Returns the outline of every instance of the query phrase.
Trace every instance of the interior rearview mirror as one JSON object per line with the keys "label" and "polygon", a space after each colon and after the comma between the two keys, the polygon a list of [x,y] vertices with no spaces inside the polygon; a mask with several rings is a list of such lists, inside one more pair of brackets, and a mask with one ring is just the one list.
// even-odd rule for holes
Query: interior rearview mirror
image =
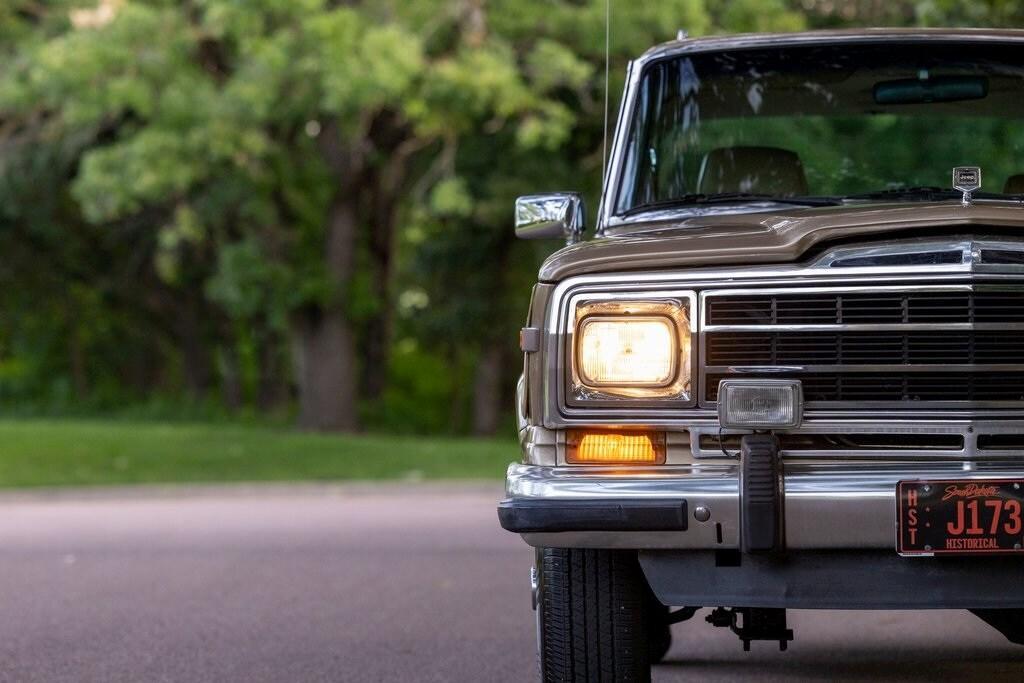
{"label": "interior rearview mirror", "polygon": [[874,87],[874,99],[877,104],[888,105],[899,105],[929,103],[956,102],[983,99],[988,95],[989,85],[988,78],[981,76],[940,76],[926,79],[907,79],[879,82]]}
{"label": "interior rearview mirror", "polygon": [[569,245],[579,241],[583,233],[585,222],[585,211],[583,199],[578,193],[552,193],[546,194],[525,196],[517,199],[515,209],[515,228],[517,237],[525,239],[547,239],[564,238]]}

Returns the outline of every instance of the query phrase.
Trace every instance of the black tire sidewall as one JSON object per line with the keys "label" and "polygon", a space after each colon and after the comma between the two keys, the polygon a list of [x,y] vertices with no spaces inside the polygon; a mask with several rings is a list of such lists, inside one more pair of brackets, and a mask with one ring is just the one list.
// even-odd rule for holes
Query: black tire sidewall
{"label": "black tire sidewall", "polygon": [[653,597],[640,568],[635,552],[601,550],[544,548],[537,551],[538,579],[537,621],[538,625],[538,663],[542,681],[560,681],[621,680],[650,681],[651,654],[649,636],[655,636],[649,620],[658,616],[650,601]]}

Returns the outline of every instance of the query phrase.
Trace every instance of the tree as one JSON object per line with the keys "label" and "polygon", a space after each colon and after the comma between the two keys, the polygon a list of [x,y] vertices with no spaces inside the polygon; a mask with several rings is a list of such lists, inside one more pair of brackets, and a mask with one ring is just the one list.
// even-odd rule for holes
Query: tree
{"label": "tree", "polygon": [[[507,420],[520,358],[514,343],[539,260],[559,245],[515,242],[510,209],[516,194],[566,189],[583,190],[593,214],[600,191],[603,149],[605,0],[346,0],[185,0],[12,0],[0,9],[0,249],[0,316],[0,400],[25,399],[64,408],[117,406],[154,397],[267,411],[289,410],[297,384],[300,422],[307,427],[352,429],[360,411],[372,425],[491,433]],[[628,59],[676,34],[880,24],[1019,25],[1020,8],[1008,0],[876,2],[673,0],[640,4],[612,0],[610,108],[614,117]]]}
{"label": "tree", "polygon": [[[42,118],[35,140],[66,139],[90,131],[70,190],[88,224],[111,225],[144,215],[158,225],[154,268],[164,286],[194,292],[196,280],[208,282],[205,290],[233,319],[252,322],[258,309],[267,322],[284,320],[293,342],[300,399],[300,424],[313,428],[355,428],[359,347],[365,359],[363,383],[376,392],[374,372],[387,361],[393,240],[402,196],[417,182],[429,182],[437,173],[427,158],[453,146],[461,133],[481,119],[490,117],[496,129],[510,128],[523,145],[556,145],[566,136],[568,109],[534,91],[517,68],[515,53],[480,29],[480,2],[373,2],[335,6],[322,0],[239,2],[200,0],[187,4],[109,2],[56,35],[26,48],[0,87],[0,110],[13,119]],[[230,298],[243,289],[258,305]],[[260,265],[239,270],[239,254]],[[186,326],[191,316],[179,314],[176,318]]]}
{"label": "tree", "polygon": [[[570,133],[564,144],[544,154],[524,149],[512,135],[491,132],[486,120],[479,120],[463,137],[449,177],[436,189],[421,218],[413,221],[406,245],[411,263],[402,283],[411,292],[423,292],[423,301],[410,312],[406,333],[444,355],[463,385],[472,391],[453,400],[453,423],[479,434],[493,434],[507,421],[515,380],[522,368],[516,341],[541,258],[561,245],[517,243],[511,225],[512,203],[516,195],[557,190],[584,191],[593,211],[600,195],[604,101],[605,3],[554,3],[538,0],[487,5],[487,28],[512,47],[533,87],[573,111]],[[710,23],[701,1],[678,0],[659,3],[613,3],[611,46],[611,75],[612,117],[623,85],[625,62],[650,45],[673,38],[681,26],[700,34]]]}

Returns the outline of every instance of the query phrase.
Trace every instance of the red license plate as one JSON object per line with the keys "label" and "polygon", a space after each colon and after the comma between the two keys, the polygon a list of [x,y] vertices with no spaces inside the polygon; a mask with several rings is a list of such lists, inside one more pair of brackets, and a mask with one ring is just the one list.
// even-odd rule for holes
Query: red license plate
{"label": "red license plate", "polygon": [[1024,480],[932,480],[928,481],[900,481],[897,485],[897,551],[904,556],[923,555],[1007,553],[1024,552]]}

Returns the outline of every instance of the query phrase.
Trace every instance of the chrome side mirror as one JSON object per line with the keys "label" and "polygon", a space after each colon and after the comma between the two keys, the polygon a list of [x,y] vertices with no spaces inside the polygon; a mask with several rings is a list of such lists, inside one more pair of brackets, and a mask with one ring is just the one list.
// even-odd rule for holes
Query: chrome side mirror
{"label": "chrome side mirror", "polygon": [[573,244],[581,239],[585,223],[585,209],[582,197],[576,193],[553,193],[548,194],[524,196],[517,199],[515,209],[515,228],[517,237],[524,239],[545,239],[564,238],[568,244]]}

